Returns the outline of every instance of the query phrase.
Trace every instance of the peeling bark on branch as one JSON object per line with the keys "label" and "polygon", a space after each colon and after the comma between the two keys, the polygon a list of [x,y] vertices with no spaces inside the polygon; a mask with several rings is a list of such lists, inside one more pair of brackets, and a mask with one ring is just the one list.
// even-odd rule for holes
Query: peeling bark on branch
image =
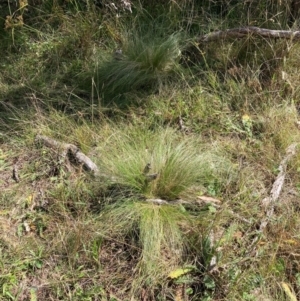
{"label": "peeling bark on branch", "polygon": [[274,30],[256,27],[241,27],[237,28],[229,29],[222,31],[215,31],[205,35],[197,38],[195,42],[202,43],[207,43],[219,40],[231,39],[235,39],[242,38],[250,36],[256,36],[260,37],[278,39],[282,39],[294,41],[300,41],[300,31],[280,30]]}
{"label": "peeling bark on branch", "polygon": [[79,164],[83,164],[84,167],[89,171],[93,172],[95,176],[96,175],[99,175],[99,170],[96,164],[92,162],[92,160],[80,151],[78,147],[72,144],[64,143],[58,141],[48,137],[47,136],[37,135],[35,139],[35,141],[44,145],[50,148],[55,149],[60,152],[60,156],[61,155],[63,159],[70,154],[74,157]]}

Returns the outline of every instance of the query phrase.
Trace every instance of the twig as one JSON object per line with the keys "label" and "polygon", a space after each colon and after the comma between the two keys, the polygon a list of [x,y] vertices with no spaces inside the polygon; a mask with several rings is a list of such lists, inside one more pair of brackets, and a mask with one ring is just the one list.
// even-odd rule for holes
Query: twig
{"label": "twig", "polygon": [[147,199],[144,201],[152,203],[159,205],[163,205],[165,204],[169,205],[182,204],[186,204],[187,202],[180,199],[178,200],[172,201],[168,201],[160,199]]}
{"label": "twig", "polygon": [[239,215],[231,210],[228,210],[227,212],[237,219],[241,221],[250,225],[253,223],[249,220]]}
{"label": "twig", "polygon": [[48,137],[47,136],[37,135],[35,139],[35,141],[43,144],[48,147],[53,149],[57,149],[59,151],[62,158],[65,158],[66,156],[71,154],[77,161],[79,163],[83,164],[84,167],[89,171],[93,172],[95,176],[96,175],[99,175],[99,170],[96,164],[92,162],[92,160],[80,151],[79,148],[72,144],[64,143],[58,141]]}

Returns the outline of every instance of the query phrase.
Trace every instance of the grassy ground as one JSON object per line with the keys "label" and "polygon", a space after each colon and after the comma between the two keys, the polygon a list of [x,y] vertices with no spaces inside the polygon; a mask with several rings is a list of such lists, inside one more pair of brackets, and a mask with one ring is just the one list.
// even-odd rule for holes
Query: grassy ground
{"label": "grassy ground", "polygon": [[[45,1],[18,7],[3,5],[1,30],[0,125],[0,300],[175,300],[296,300],[300,298],[300,243],[299,232],[300,154],[298,150],[284,169],[285,181],[271,217],[263,231],[258,230],[267,215],[266,199],[270,194],[288,147],[300,140],[298,120],[299,100],[298,92],[300,47],[286,42],[265,40],[257,38],[204,45],[194,45],[193,36],[229,25],[234,26],[241,7],[237,4],[226,16],[214,6],[207,7],[207,12],[190,10],[187,2],[178,3],[164,11],[162,7],[134,5],[131,12],[106,6],[99,8],[74,1],[64,3]],[[99,175],[93,175],[61,148],[52,148],[36,142],[35,135],[44,135],[60,142],[74,144],[99,167]],[[273,23],[258,18],[259,22]]]}

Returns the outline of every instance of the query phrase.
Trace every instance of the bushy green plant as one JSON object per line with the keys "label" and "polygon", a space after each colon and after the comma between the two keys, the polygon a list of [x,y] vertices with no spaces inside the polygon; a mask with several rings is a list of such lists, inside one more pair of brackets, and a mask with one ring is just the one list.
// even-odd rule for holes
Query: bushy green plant
{"label": "bushy green plant", "polygon": [[[168,200],[173,200],[179,198],[182,192],[197,184],[208,185],[212,183],[219,183],[222,187],[234,172],[230,161],[227,159],[215,149],[206,149],[201,146],[201,141],[184,136],[169,128],[152,131],[140,129],[130,126],[126,129],[118,130],[108,139],[106,144],[99,151],[106,154],[101,159],[100,167],[121,183],[130,186],[134,190],[148,197],[156,197]],[[146,171],[147,167],[151,169]]]}
{"label": "bushy green plant", "polygon": [[125,93],[139,89],[147,89],[157,87],[163,83],[165,79],[179,70],[179,62],[182,48],[180,44],[180,38],[179,34],[174,34],[165,39],[159,38],[155,36],[147,35],[142,38],[139,34],[129,38],[125,43],[122,51],[117,52],[99,64],[95,76],[99,90],[103,94],[105,98],[111,100]]}

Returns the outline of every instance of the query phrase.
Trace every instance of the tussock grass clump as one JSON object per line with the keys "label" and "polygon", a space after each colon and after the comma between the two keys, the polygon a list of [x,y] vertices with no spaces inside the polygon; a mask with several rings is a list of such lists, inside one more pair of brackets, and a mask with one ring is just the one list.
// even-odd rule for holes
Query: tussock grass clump
{"label": "tussock grass clump", "polygon": [[150,198],[152,197],[161,198],[167,200],[174,200],[180,197],[181,193],[193,186],[215,184],[220,186],[225,185],[232,174],[234,174],[234,168],[230,161],[219,151],[215,149],[207,149],[197,138],[184,136],[169,128],[152,131],[130,127],[124,130],[116,129],[115,133],[109,138],[104,146],[99,149],[100,153],[106,154],[101,159],[100,165],[102,169],[123,184],[128,185],[134,190]]}
{"label": "tussock grass clump", "polygon": [[115,52],[113,59],[111,57],[100,64],[96,71],[96,77],[99,89],[104,95],[106,99],[115,97],[122,94],[139,89],[147,89],[157,87],[162,84],[164,80],[172,74],[174,75],[179,69],[179,60],[182,48],[180,44],[180,35],[174,34],[165,39],[158,38],[154,36],[147,36],[143,38],[138,35],[132,36],[124,45],[122,52]]}

